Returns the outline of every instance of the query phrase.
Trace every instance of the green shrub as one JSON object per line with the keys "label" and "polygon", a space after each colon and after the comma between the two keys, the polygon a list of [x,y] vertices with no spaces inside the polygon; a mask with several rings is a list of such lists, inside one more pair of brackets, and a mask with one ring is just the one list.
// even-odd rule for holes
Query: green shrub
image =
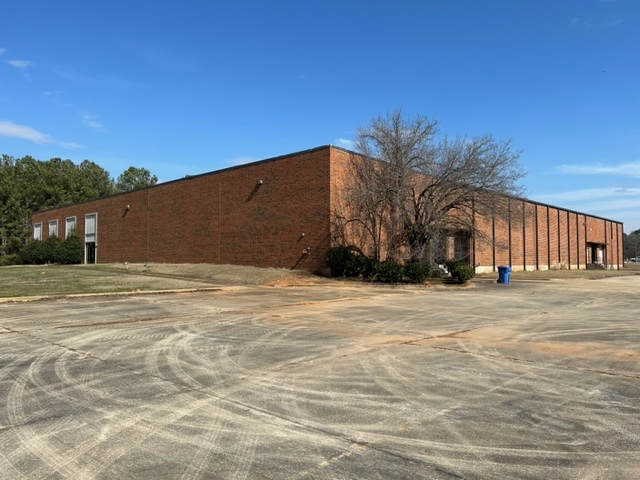
{"label": "green shrub", "polygon": [[331,248],[327,253],[326,259],[327,263],[331,270],[331,275],[335,277],[342,277],[347,276],[347,272],[351,273],[355,255],[353,253],[347,246],[337,246]]}
{"label": "green shrub", "polygon": [[60,263],[59,260],[62,254],[62,245],[63,241],[59,237],[55,236],[51,236],[44,242],[45,252],[45,263]]}
{"label": "green shrub", "polygon": [[380,282],[387,283],[396,283],[402,279],[404,267],[393,260],[389,259],[384,261],[377,264],[375,270],[376,280]]}
{"label": "green shrub", "polygon": [[366,256],[362,255],[356,255],[355,259],[355,263],[358,265],[359,273],[364,279],[368,279],[374,276],[376,271],[377,262]]}
{"label": "green shrub", "polygon": [[82,242],[78,236],[72,234],[65,239],[61,244],[58,253],[56,260],[55,258],[56,263],[65,264],[78,264],[82,262],[84,254],[84,247]]}
{"label": "green shrub", "polygon": [[10,237],[6,246],[5,251],[6,255],[13,255],[18,254],[23,247],[24,247],[24,243],[23,239],[16,237]]}
{"label": "green shrub", "polygon": [[404,272],[405,276],[409,278],[412,283],[422,283],[431,276],[432,270],[430,266],[424,263],[416,262],[412,262],[404,265]]}
{"label": "green shrub", "polygon": [[26,245],[20,252],[18,255],[18,263],[21,264],[33,265],[34,264],[42,264],[46,263],[47,259],[47,250],[44,243],[40,240],[33,240]]}
{"label": "green shrub", "polygon": [[0,256],[0,266],[5,266],[14,265],[19,262],[18,261],[18,255],[16,254],[6,254],[8,255],[4,255]]}
{"label": "green shrub", "polygon": [[366,278],[372,276],[374,271],[374,262],[363,254],[355,253],[348,247],[344,246],[338,246],[330,249],[327,254],[327,263],[331,269],[332,276],[337,277],[357,277],[362,276]]}
{"label": "green shrub", "polygon": [[473,267],[468,263],[464,261],[451,261],[447,263],[447,267],[452,278],[459,283],[465,283],[469,280],[474,277],[475,273]]}
{"label": "green shrub", "polygon": [[28,243],[19,253],[16,259],[16,263],[29,265],[50,263],[67,264],[76,264],[82,262],[84,254],[84,247],[80,238],[75,235],[70,235],[67,239],[62,240],[55,236],[49,237],[46,241],[34,240]]}

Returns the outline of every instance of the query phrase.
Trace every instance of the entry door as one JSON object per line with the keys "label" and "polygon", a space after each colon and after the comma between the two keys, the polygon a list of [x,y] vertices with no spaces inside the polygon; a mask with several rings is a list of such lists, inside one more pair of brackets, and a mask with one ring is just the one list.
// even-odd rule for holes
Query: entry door
{"label": "entry door", "polygon": [[85,255],[86,260],[85,263],[88,264],[95,264],[96,262],[96,246],[95,242],[90,242],[85,244],[86,256]]}
{"label": "entry door", "polygon": [[97,260],[96,250],[97,244],[97,214],[90,214],[85,216],[85,264],[95,264]]}

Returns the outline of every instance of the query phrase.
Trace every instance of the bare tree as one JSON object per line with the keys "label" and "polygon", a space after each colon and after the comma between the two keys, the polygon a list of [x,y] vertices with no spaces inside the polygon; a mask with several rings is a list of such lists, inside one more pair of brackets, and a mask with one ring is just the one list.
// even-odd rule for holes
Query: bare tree
{"label": "bare tree", "polygon": [[369,250],[374,259],[391,258],[398,260],[413,260],[434,261],[440,254],[442,238],[461,234],[467,238],[480,234],[475,223],[476,216],[521,218],[513,211],[523,202],[511,202],[512,197],[521,195],[523,191],[517,182],[525,175],[519,164],[520,152],[514,149],[511,141],[498,142],[490,135],[475,137],[437,138],[437,122],[422,116],[411,119],[404,119],[400,109],[385,116],[374,119],[369,127],[359,129],[356,144],[357,154],[352,155],[349,191],[346,197],[347,205],[341,216],[343,226],[348,226],[352,237],[359,237],[365,251]]}

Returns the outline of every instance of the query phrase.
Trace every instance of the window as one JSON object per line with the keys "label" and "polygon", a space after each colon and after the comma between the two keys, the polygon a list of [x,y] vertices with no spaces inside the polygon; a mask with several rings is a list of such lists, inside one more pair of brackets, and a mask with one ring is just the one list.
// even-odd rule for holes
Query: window
{"label": "window", "polygon": [[68,217],[67,219],[66,217],[65,228],[65,238],[68,238],[71,234],[75,232],[76,228],[76,217]]}
{"label": "window", "polygon": [[85,220],[85,242],[96,242],[97,226],[97,214],[89,214],[91,215],[86,215]]}
{"label": "window", "polygon": [[33,236],[34,240],[42,240],[42,224],[40,223],[38,223],[34,225],[34,231]]}
{"label": "window", "polygon": [[56,236],[58,236],[58,221],[56,220],[51,220],[53,221],[49,221],[49,231],[48,233],[49,237]]}

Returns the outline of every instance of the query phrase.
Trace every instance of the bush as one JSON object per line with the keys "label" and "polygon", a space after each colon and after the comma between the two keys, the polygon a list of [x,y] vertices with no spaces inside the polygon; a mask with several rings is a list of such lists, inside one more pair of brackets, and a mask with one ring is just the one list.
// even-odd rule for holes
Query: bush
{"label": "bush", "polygon": [[461,284],[465,283],[469,280],[474,277],[475,273],[473,267],[464,261],[451,261],[447,263],[447,267],[452,278]]}
{"label": "bush", "polygon": [[404,268],[393,260],[389,259],[384,261],[377,264],[375,270],[376,278],[379,282],[388,283],[397,283],[402,279]]}
{"label": "bush", "polygon": [[373,260],[366,256],[360,255],[355,256],[355,261],[358,265],[359,273],[365,279],[371,278],[375,275],[377,263]]}
{"label": "bush", "polygon": [[1,255],[0,258],[0,266],[4,266],[15,265],[18,261],[18,255],[16,254],[8,254],[6,255]]}
{"label": "bush", "polygon": [[62,245],[63,241],[59,237],[55,236],[51,236],[44,242],[45,254],[45,263],[58,263],[61,256],[62,249]]}
{"label": "bush", "polygon": [[407,278],[413,283],[422,283],[431,276],[432,270],[430,266],[424,263],[416,262],[412,262],[405,265],[404,269],[404,273]]}
{"label": "bush", "polygon": [[55,259],[56,263],[65,264],[78,264],[82,262],[84,254],[84,247],[82,242],[77,235],[70,235],[62,242],[58,250],[58,254]]}
{"label": "bush", "polygon": [[34,264],[44,264],[47,260],[46,261],[47,255],[45,245],[41,240],[33,240],[26,245],[20,252],[18,255],[18,263],[21,264],[33,265]]}
{"label": "bush", "polygon": [[347,246],[338,246],[337,247],[333,247],[327,252],[326,261],[331,270],[331,275],[335,277],[342,277],[347,276],[347,272],[351,273],[353,260],[355,256]]}
{"label": "bush", "polygon": [[372,276],[374,271],[374,261],[363,255],[354,253],[349,247],[343,246],[338,246],[330,249],[327,254],[327,263],[331,269],[332,276],[337,277],[357,277],[362,276],[366,278]]}
{"label": "bush", "polygon": [[50,263],[67,264],[75,264],[83,262],[84,250],[83,244],[79,237],[72,235],[66,239],[62,240],[55,236],[49,237],[46,241],[34,240],[29,243],[21,250],[16,259],[16,263],[29,265]]}

